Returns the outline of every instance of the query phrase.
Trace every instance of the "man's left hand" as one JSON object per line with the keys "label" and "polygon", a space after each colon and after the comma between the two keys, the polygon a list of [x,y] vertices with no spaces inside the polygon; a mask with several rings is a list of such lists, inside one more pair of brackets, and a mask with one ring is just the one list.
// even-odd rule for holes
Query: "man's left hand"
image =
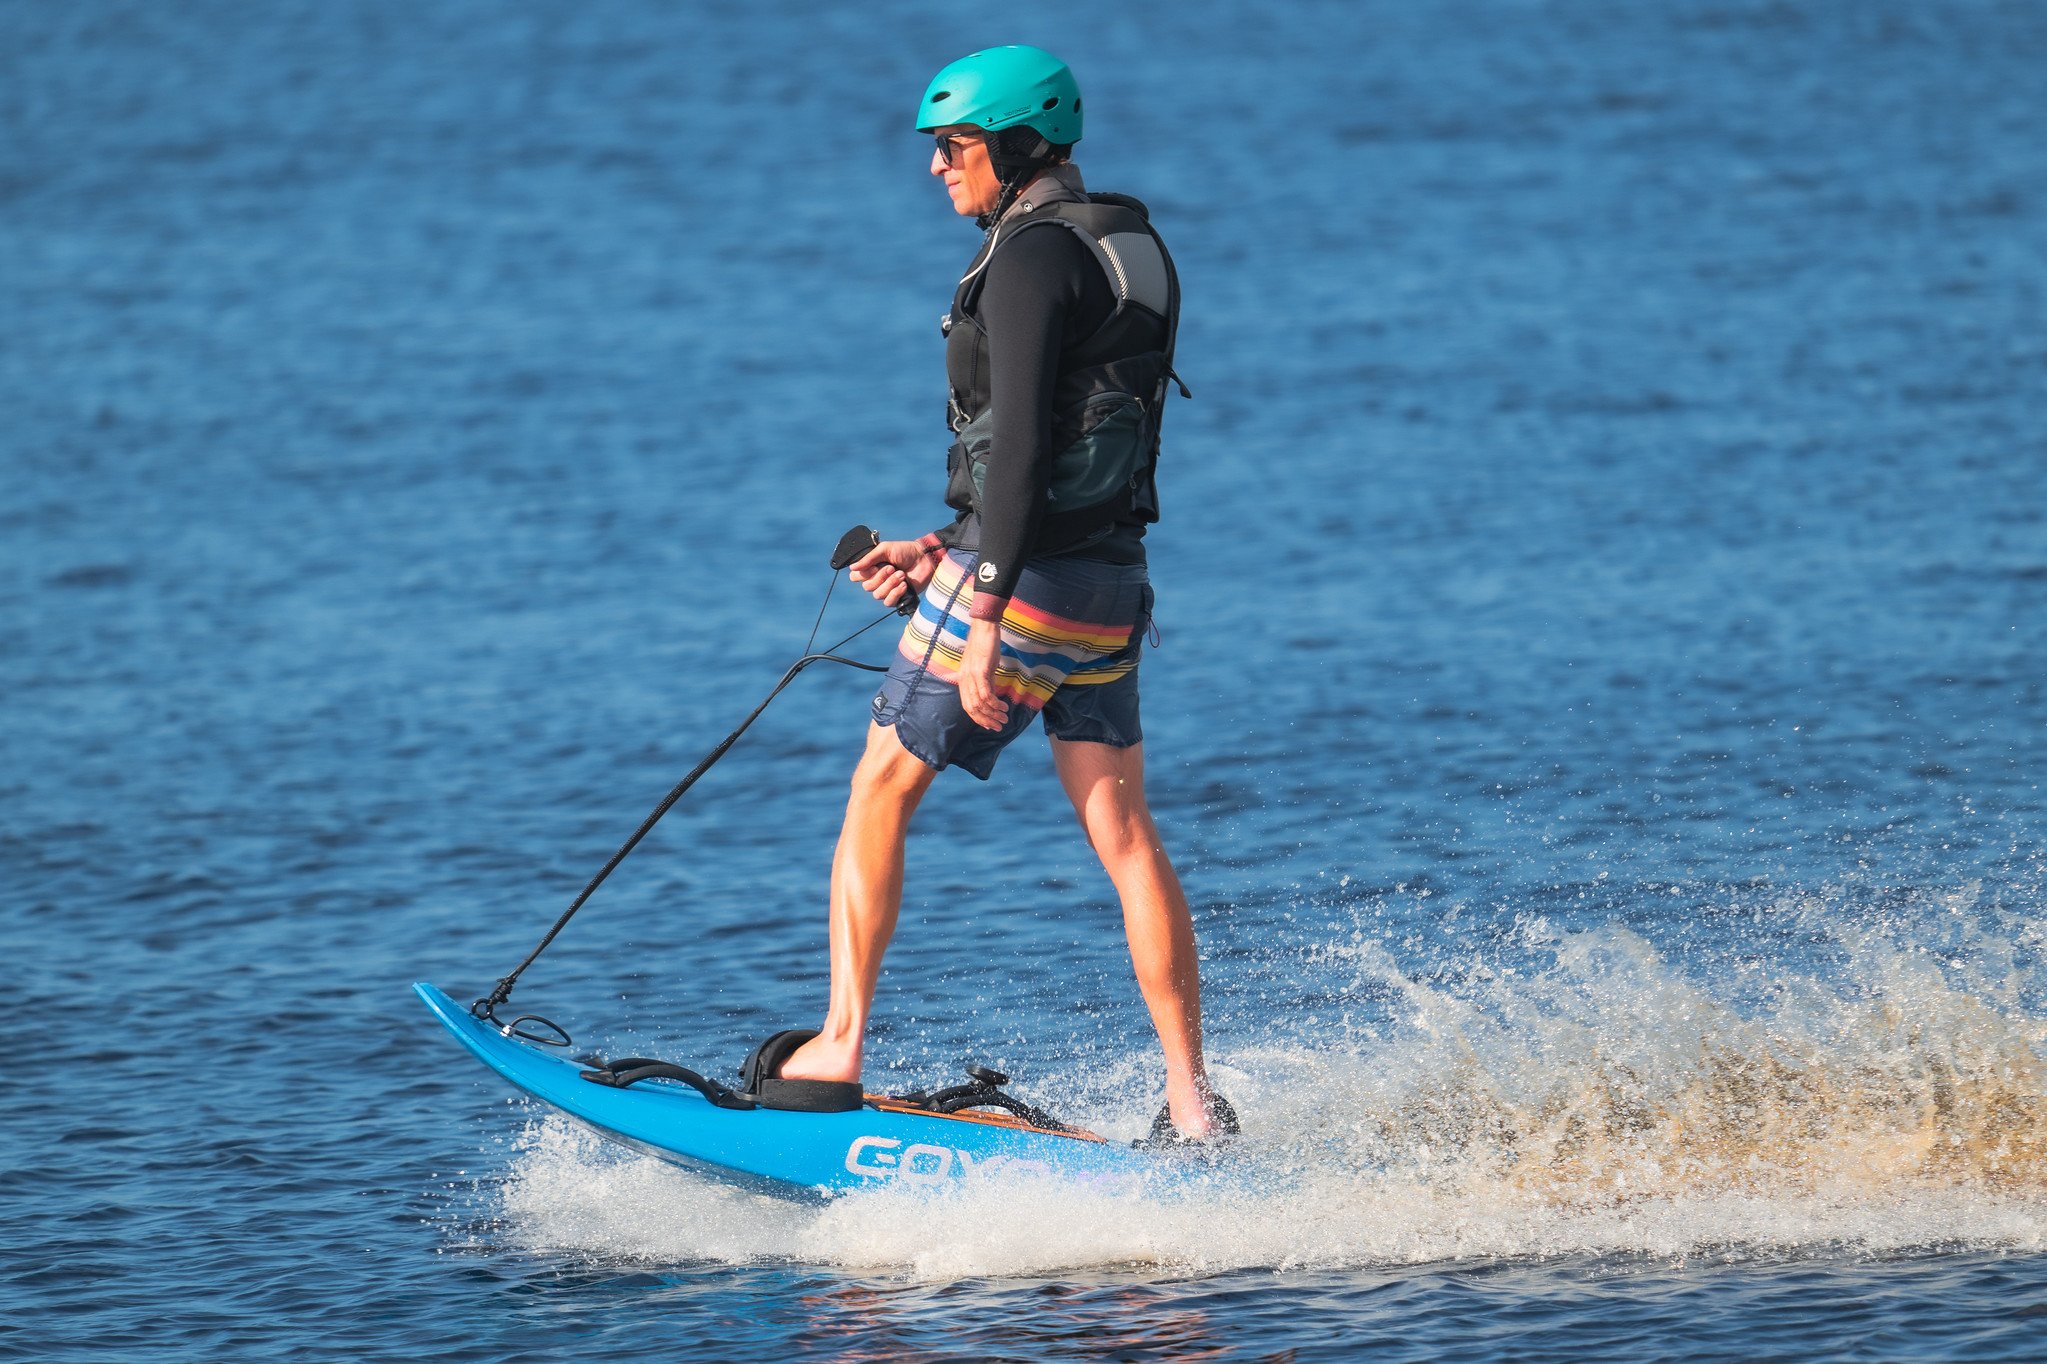
{"label": "man's left hand", "polygon": [[958,689],[963,709],[976,724],[991,731],[1001,729],[1009,717],[1009,704],[994,690],[1000,654],[1000,626],[998,620],[971,620],[960,670]]}

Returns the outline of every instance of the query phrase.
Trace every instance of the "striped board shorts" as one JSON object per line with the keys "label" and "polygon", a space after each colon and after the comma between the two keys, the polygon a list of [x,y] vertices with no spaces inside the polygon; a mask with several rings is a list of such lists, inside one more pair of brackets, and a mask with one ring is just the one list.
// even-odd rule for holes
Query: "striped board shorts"
{"label": "striped board shorts", "polygon": [[1047,734],[1056,739],[1128,747],[1140,742],[1137,663],[1154,602],[1145,567],[1063,557],[1032,560],[1025,566],[1001,622],[996,691],[1011,706],[1008,721],[999,731],[984,730],[963,712],[957,689],[958,671],[967,637],[977,555],[953,549],[940,562],[902,636],[894,660],[871,707],[875,724],[894,728],[905,748],[935,770],[956,764],[984,780],[991,776],[998,754],[1042,712]]}

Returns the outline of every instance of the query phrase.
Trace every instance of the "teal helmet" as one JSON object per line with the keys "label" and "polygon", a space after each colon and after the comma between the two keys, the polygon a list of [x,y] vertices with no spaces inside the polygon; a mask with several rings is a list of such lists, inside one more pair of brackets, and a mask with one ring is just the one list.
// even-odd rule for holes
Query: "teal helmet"
{"label": "teal helmet", "polygon": [[1032,46],[1014,45],[981,50],[947,65],[932,80],[919,107],[917,131],[930,132],[945,126],[969,124],[990,132],[1016,127],[1030,128],[1056,147],[1078,142],[1082,134],[1081,96],[1070,68],[1050,53]]}

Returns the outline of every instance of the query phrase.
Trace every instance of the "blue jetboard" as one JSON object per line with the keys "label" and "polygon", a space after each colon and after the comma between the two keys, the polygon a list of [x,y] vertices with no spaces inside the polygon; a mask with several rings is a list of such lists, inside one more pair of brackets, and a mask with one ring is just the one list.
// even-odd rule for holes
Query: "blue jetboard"
{"label": "blue jetboard", "polygon": [[581,1079],[582,1066],[509,1034],[480,1019],[431,984],[419,983],[413,988],[444,1026],[481,1061],[520,1089],[626,1146],[713,1178],[781,1197],[816,1198],[896,1183],[935,1187],[979,1174],[1051,1175],[1063,1180],[1121,1188],[1161,1168],[1142,1152],[1083,1132],[1060,1132],[1037,1127],[1006,1113],[929,1114],[870,1094],[868,1106],[854,1112],[806,1113],[761,1109],[742,1111],[716,1107],[693,1088],[654,1080],[619,1089]]}

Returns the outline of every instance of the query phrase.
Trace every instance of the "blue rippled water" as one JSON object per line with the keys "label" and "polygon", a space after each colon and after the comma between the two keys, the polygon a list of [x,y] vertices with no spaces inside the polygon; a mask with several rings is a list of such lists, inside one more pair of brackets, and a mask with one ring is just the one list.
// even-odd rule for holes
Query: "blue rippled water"
{"label": "blue rippled water", "polygon": [[[2034,4],[1727,0],[1036,7],[1017,24],[907,0],[841,7],[76,1],[0,8],[0,976],[10,1016],[0,1206],[0,1357],[25,1359],[730,1358],[2047,1358],[2047,940],[2041,827],[2047,562],[2047,14]],[[476,994],[513,963],[667,786],[748,709],[803,643],[841,529],[934,525],[943,449],[937,316],[974,239],[931,183],[907,114],[932,69],[976,45],[1021,39],[1066,53],[1090,92],[1089,181],[1146,197],[1178,254],[1189,300],[1153,567],[1164,643],[1144,661],[1153,800],[1198,907],[1217,1071],[1286,1189],[1164,1206],[1058,1190],[882,1191],[811,1209],[749,1199],[617,1151],[509,1099],[410,1000],[413,978]],[[730,1068],[759,1035],[820,1011],[828,854],[870,692],[865,678],[808,674],[667,821],[520,987],[582,1040]],[[945,777],[917,833],[869,1078],[923,1085],[975,1057],[1114,1137],[1141,1131],[1160,1088],[1111,897],[1032,737],[987,785]]]}

